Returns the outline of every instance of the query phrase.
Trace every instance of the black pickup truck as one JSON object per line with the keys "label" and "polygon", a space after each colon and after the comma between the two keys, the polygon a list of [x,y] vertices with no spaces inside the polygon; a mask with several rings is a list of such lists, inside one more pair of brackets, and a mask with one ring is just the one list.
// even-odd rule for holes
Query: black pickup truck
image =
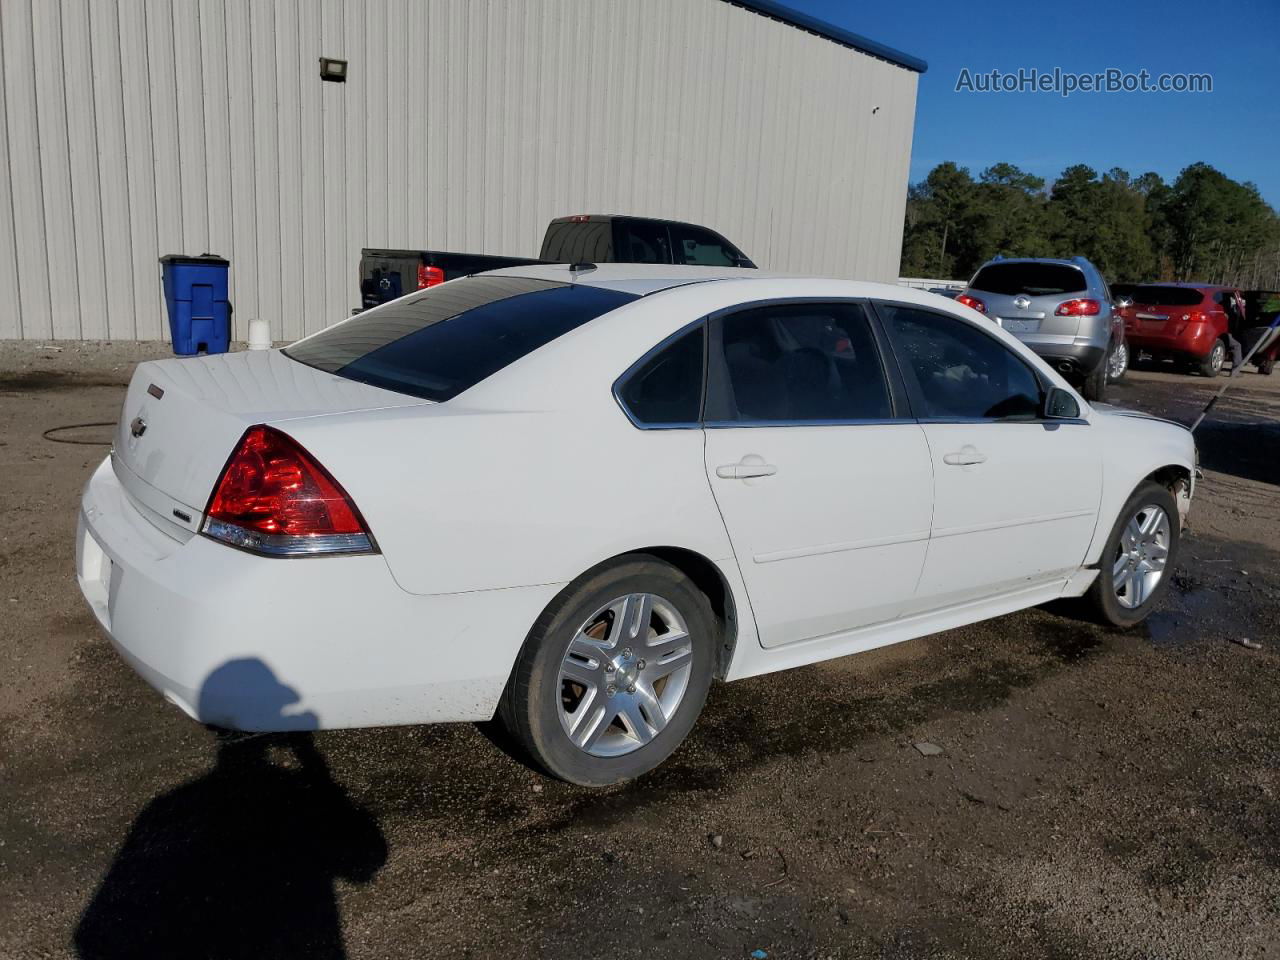
{"label": "black pickup truck", "polygon": [[579,215],[556,218],[549,223],[538,258],[523,258],[426,250],[363,249],[359,275],[362,307],[366,309],[393,300],[406,293],[474,273],[534,263],[626,262],[631,263],[675,263],[711,266],[752,268],[756,266],[743,252],[717,232],[701,226],[677,221],[615,215]]}

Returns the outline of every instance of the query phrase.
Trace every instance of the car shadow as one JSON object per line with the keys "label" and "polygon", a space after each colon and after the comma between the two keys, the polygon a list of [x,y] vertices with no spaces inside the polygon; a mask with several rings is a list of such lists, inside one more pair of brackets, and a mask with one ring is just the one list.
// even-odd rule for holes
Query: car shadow
{"label": "car shadow", "polygon": [[152,958],[186,956],[209,958],[343,958],[346,954],[335,890],[335,880],[368,883],[386,861],[387,843],[375,818],[350,799],[303,728],[318,726],[314,714],[284,711],[299,700],[260,660],[236,660],[217,669],[206,682],[200,695],[232,685],[250,689],[297,733],[263,735],[233,734],[213,728],[217,755],[210,771],[152,800],[139,814],[77,925],[72,942],[80,958]]}

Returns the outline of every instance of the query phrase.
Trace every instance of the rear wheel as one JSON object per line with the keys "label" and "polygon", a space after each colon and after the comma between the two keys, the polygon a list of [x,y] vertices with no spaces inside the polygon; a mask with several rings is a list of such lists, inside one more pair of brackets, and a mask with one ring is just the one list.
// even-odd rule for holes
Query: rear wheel
{"label": "rear wheel", "polygon": [[536,622],[521,651],[499,708],[498,719],[529,761],[552,776],[586,786],[603,786],[636,777],[661,764],[684,739],[703,707],[713,672],[718,627],[706,596],[675,567],[652,558],[637,555],[614,561],[585,575],[562,592]]}
{"label": "rear wheel", "polygon": [[1220,339],[1215,341],[1209,353],[1198,362],[1198,369],[1201,374],[1207,377],[1217,377],[1221,372],[1225,362],[1226,354],[1226,344]]}
{"label": "rear wheel", "polygon": [[1105,357],[1098,365],[1084,380],[1081,388],[1081,392],[1085,399],[1091,402],[1101,402],[1105,400],[1109,363]]}
{"label": "rear wheel", "polygon": [[1107,365],[1107,375],[1109,383],[1116,383],[1123,379],[1129,367],[1129,351],[1127,342],[1123,341],[1115,345],[1109,355]]}
{"label": "rear wheel", "polygon": [[1176,557],[1180,533],[1176,501],[1168,488],[1147,480],[1136,489],[1120,512],[1102,553],[1099,575],[1084,598],[1094,619],[1118,627],[1130,627],[1144,620],[1168,589],[1169,575]]}
{"label": "rear wheel", "polygon": [[1271,375],[1275,367],[1276,357],[1269,357],[1258,361],[1256,365],[1259,373],[1263,375]]}

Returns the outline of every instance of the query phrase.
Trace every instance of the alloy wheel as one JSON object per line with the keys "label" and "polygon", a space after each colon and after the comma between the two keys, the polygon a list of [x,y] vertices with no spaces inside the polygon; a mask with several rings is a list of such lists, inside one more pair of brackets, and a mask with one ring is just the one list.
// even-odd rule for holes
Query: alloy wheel
{"label": "alloy wheel", "polygon": [[1212,349],[1209,359],[1209,366],[1214,374],[1220,373],[1225,363],[1225,347],[1221,341],[1216,341]]}
{"label": "alloy wheel", "polygon": [[693,661],[693,648],[686,621],[672,603],[655,594],[637,593],[616,598],[599,609],[578,628],[562,660],[557,688],[559,715],[564,732],[578,748],[595,757],[617,757],[639,749],[663,731],[680,706],[689,684]]}
{"label": "alloy wheel", "polygon": [[1171,524],[1169,516],[1163,508],[1154,504],[1148,504],[1136,511],[1122,533],[1113,565],[1113,587],[1117,599],[1121,606],[1131,610],[1139,607],[1152,595],[1165,573],[1171,542]]}
{"label": "alloy wheel", "polygon": [[1109,359],[1108,375],[1111,380],[1117,380],[1122,377],[1127,370],[1129,362],[1129,354],[1127,343],[1121,342],[1112,352]]}

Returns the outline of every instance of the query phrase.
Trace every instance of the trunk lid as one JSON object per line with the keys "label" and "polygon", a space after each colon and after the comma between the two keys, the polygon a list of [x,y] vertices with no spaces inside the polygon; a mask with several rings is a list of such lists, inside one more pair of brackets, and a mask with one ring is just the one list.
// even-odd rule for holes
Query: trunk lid
{"label": "trunk lid", "polygon": [[182,540],[196,532],[217,478],[240,437],[249,426],[354,411],[424,404],[430,402],[349,380],[292,361],[277,349],[145,362],[136,369],[127,392],[112,451],[113,470],[138,510],[160,529]]}

